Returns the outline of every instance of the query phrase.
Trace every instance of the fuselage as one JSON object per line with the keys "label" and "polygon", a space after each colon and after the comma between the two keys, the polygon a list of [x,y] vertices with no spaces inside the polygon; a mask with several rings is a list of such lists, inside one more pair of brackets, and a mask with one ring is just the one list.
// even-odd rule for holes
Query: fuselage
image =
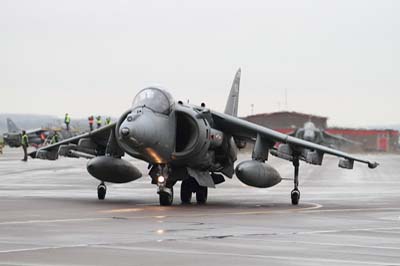
{"label": "fuselage", "polygon": [[144,89],[138,93],[133,102],[131,109],[126,112],[121,118],[116,127],[117,138],[120,145],[127,153],[136,158],[143,159],[152,164],[167,164],[177,167],[189,167],[197,169],[204,169],[210,171],[218,171],[218,169],[222,169],[226,158],[217,155],[230,154],[225,149],[232,149],[231,141],[231,137],[225,135],[220,131],[212,127],[213,121],[210,113],[207,108],[185,104],[181,102],[175,102],[170,94],[164,90],[152,87]]}

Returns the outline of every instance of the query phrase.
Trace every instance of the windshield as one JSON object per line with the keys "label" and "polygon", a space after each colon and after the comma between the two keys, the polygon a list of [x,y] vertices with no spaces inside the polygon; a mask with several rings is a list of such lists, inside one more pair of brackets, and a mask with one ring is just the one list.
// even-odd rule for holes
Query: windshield
{"label": "windshield", "polygon": [[133,101],[132,108],[137,108],[135,107],[143,106],[147,107],[155,112],[161,113],[164,114],[169,114],[172,101],[171,100],[169,94],[164,91],[160,89],[156,88],[146,88],[139,92],[136,96]]}

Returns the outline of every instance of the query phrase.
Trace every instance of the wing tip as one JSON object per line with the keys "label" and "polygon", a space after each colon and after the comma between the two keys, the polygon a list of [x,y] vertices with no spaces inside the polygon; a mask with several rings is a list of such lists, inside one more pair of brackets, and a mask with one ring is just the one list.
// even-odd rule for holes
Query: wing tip
{"label": "wing tip", "polygon": [[368,166],[371,170],[372,169],[376,168],[379,164],[380,163],[374,162],[368,162]]}

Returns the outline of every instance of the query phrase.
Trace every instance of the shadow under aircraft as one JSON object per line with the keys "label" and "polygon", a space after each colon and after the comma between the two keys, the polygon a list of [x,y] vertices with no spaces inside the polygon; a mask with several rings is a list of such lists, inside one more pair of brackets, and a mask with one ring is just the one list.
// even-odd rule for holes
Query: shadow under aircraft
{"label": "shadow under aircraft", "polygon": [[[294,167],[294,187],[290,194],[292,204],[297,205],[300,199],[299,182],[299,161],[321,166],[325,154],[339,157],[339,167],[352,169],[354,162],[367,164],[369,168],[375,168],[379,164],[337,150],[278,132],[238,118],[239,89],[241,74],[240,68],[236,74],[229,94],[224,114],[214,111],[202,104],[198,106],[174,100],[166,90],[156,87],[149,87],[142,90],[136,95],[130,108],[121,116],[117,122],[87,133],[61,141],[57,143],[40,149],[29,154],[34,158],[54,160],[60,156],[88,158],[87,169],[89,173],[100,181],[97,191],[99,199],[104,199],[106,194],[105,182],[116,183],[124,183],[133,181],[143,176],[139,169],[121,157],[128,155],[147,162],[151,181],[156,186],[161,206],[173,204],[174,185],[181,180],[180,200],[184,203],[190,203],[194,193],[198,204],[206,203],[209,189],[236,175],[238,179],[249,186],[265,188],[277,185],[282,179],[277,170],[267,163],[269,154],[290,161]],[[254,143],[251,159],[236,164],[238,147],[243,148],[248,141]],[[276,147],[275,143],[283,143]]]}

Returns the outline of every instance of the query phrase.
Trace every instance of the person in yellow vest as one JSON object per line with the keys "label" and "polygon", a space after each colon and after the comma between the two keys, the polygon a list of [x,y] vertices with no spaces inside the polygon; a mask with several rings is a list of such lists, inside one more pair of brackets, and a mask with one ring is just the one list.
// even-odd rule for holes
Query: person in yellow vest
{"label": "person in yellow vest", "polygon": [[66,112],[64,121],[66,126],[66,130],[69,131],[69,127],[71,119],[70,118],[69,114],[67,113]]}
{"label": "person in yellow vest", "polygon": [[23,130],[22,133],[21,141],[21,145],[23,149],[24,153],[24,158],[21,160],[26,162],[28,159],[27,149],[29,144],[28,141],[28,137],[25,130]]}
{"label": "person in yellow vest", "polygon": [[101,116],[97,116],[96,119],[97,128],[100,128],[102,124],[102,121]]}
{"label": "person in yellow vest", "polygon": [[106,119],[106,125],[109,125],[111,123],[111,119],[112,118],[108,117]]}
{"label": "person in yellow vest", "polygon": [[59,136],[57,132],[58,131],[55,131],[52,137],[50,144],[54,144],[58,142],[59,142]]}

